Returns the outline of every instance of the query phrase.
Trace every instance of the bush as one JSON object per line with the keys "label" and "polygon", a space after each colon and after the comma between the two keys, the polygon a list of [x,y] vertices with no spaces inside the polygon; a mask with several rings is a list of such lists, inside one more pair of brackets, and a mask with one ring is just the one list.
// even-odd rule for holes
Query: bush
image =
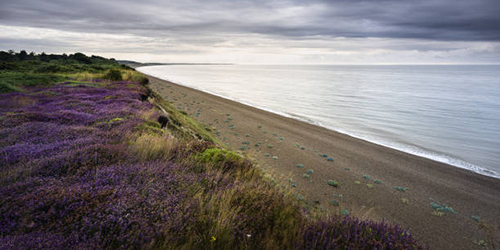
{"label": "bush", "polygon": [[114,69],[110,69],[104,74],[102,78],[108,80],[115,81],[119,81],[123,80],[122,75],[120,70]]}
{"label": "bush", "polygon": [[2,82],[0,82],[0,93],[18,92],[21,92],[22,90],[21,88],[14,86],[8,83]]}
{"label": "bush", "polygon": [[[328,220],[324,220],[313,223],[307,226],[302,236],[303,241],[301,246],[297,247],[301,249],[413,249],[427,249],[418,244],[408,231],[398,226],[393,226],[389,225],[384,222],[362,221],[352,217],[346,217],[342,218],[339,217]],[[348,214],[346,209],[343,214]]]}

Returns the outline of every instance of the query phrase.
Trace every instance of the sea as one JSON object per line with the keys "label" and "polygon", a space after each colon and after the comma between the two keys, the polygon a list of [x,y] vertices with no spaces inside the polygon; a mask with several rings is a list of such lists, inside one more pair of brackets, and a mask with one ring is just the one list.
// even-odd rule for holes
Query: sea
{"label": "sea", "polygon": [[141,72],[182,85],[200,90],[275,113],[314,124],[371,142],[496,178],[500,178],[500,65],[162,65],[137,68]]}

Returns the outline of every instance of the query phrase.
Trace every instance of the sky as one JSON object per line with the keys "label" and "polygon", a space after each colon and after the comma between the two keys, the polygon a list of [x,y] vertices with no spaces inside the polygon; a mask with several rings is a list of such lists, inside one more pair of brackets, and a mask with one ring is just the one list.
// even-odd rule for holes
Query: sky
{"label": "sky", "polygon": [[157,0],[49,0],[0,0],[0,50],[21,50],[51,53],[73,53],[78,52],[141,62],[158,62],[266,64],[500,64],[500,0],[289,0],[235,0],[231,1],[215,0],[185,0],[179,1]]}

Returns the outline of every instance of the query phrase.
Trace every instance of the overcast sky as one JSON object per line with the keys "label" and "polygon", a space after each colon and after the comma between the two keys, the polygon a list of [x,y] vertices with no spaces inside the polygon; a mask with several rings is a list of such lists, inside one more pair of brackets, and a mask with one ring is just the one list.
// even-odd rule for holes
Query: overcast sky
{"label": "overcast sky", "polygon": [[323,0],[312,1],[256,0],[231,1],[213,0],[185,0],[179,1],[157,0],[0,0],[0,50],[22,50],[53,53],[71,53],[78,52],[146,62],[203,62],[323,64],[424,63],[500,63],[500,0]]}

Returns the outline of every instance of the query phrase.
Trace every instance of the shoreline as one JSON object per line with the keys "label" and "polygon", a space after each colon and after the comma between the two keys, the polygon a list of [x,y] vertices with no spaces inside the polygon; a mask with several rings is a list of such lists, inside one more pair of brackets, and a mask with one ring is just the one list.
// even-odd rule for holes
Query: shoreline
{"label": "shoreline", "polygon": [[[193,89],[215,96],[261,110],[303,122],[320,127],[355,138],[361,140],[405,153],[424,158],[459,168],[467,170],[480,175],[491,177],[496,179],[500,179],[500,174],[494,170],[489,169],[446,154],[433,151],[420,146],[400,143],[379,139],[372,139],[366,136],[348,132],[342,129],[332,127],[324,125],[317,121],[305,117],[271,109],[243,101],[216,93],[209,90],[172,81],[168,79],[162,79],[156,76],[151,76],[180,86]],[[137,70],[146,75],[150,76],[144,72]]]}
{"label": "shoreline", "polygon": [[[485,238],[484,233],[478,229],[478,225],[470,216],[480,216],[483,221],[493,224],[498,223],[500,207],[500,181],[497,179],[386,147],[292,118],[286,117],[188,87],[150,76],[150,86],[157,92],[204,124],[212,127],[214,133],[219,133],[218,139],[237,150],[246,145],[253,146],[243,151],[272,173],[278,179],[291,179],[296,186],[293,190],[304,197],[307,202],[317,203],[330,214],[337,214],[341,208],[362,219],[383,220],[410,228],[414,235],[421,243],[428,244],[435,249],[475,249],[472,240]],[[429,197],[439,201],[453,208],[458,214],[446,213],[436,216]],[[329,179],[339,181],[340,185],[336,188],[326,185]],[[334,158],[333,163],[318,155],[325,154]],[[334,199],[340,204],[337,208],[329,203]],[[395,187],[408,187],[406,191],[397,191]],[[308,169],[315,171],[304,178],[305,174]],[[305,168],[298,168],[296,164],[303,164]],[[374,179],[381,180],[381,184],[374,183]],[[222,121],[231,116],[230,122]],[[254,146],[259,140],[263,145]],[[296,148],[297,143],[305,149]],[[277,156],[278,160],[273,160],[271,156]],[[407,200],[408,204],[403,203],[403,199]],[[272,144],[272,148],[265,147]]]}

